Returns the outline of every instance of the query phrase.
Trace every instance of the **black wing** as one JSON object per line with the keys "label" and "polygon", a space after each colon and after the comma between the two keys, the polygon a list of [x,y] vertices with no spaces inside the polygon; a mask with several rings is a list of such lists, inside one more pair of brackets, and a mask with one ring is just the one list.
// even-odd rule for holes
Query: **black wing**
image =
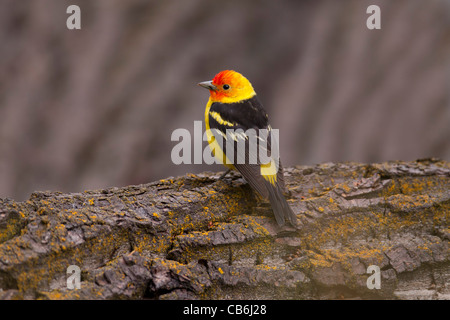
{"label": "black wing", "polygon": [[[271,156],[272,147],[276,141],[271,141],[271,137],[270,132],[271,128],[268,122],[268,115],[255,95],[253,98],[241,102],[224,104],[216,102],[212,104],[209,113],[209,121],[210,127],[216,139],[222,141],[221,145],[224,152],[228,155],[227,150],[232,149],[233,157],[229,157],[235,167],[258,193],[265,198],[269,198],[269,193],[267,189],[267,182],[261,175],[260,166],[261,162],[257,150],[261,145],[267,147],[267,156]],[[284,191],[284,185],[283,172],[280,161],[278,163],[277,184]],[[249,148],[249,141],[256,141],[258,143],[256,148]],[[259,135],[259,129],[266,129],[267,135]],[[257,137],[253,140],[249,136],[253,131]],[[227,134],[227,129],[233,129],[234,135]],[[241,133],[247,132],[247,135]]]}

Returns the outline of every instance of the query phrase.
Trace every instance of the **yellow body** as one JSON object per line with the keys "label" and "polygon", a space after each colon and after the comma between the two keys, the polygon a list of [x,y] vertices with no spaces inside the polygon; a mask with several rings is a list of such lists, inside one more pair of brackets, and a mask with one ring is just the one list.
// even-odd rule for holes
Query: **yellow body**
{"label": "yellow body", "polygon": [[225,166],[230,169],[235,170],[235,168],[231,163],[231,162],[225,154],[220,146],[217,142],[213,134],[210,129],[209,120],[209,116],[210,108],[213,102],[210,97],[206,106],[205,113],[205,124],[208,144],[214,156]]}

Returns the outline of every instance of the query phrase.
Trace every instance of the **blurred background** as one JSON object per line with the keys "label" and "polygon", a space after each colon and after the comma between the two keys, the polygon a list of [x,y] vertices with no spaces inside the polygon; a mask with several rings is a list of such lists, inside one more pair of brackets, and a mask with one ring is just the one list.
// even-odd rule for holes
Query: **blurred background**
{"label": "blurred background", "polygon": [[[370,0],[247,1],[169,0],[148,1],[140,0],[0,0],[0,196],[24,201],[35,190],[51,190],[67,192],[144,183],[166,177],[198,172],[224,170],[219,166],[193,165],[174,165],[171,161],[171,132],[178,127],[193,131],[193,120],[202,120],[208,92],[195,84],[210,79],[220,70],[233,69],[242,73],[251,81],[269,115],[272,127],[280,129],[282,159],[285,166],[340,161],[376,162],[434,157],[450,160],[450,0]],[[66,9],[71,3],[81,7],[81,30],[68,30]],[[366,9],[371,3],[381,7],[381,30],[368,30]]]}

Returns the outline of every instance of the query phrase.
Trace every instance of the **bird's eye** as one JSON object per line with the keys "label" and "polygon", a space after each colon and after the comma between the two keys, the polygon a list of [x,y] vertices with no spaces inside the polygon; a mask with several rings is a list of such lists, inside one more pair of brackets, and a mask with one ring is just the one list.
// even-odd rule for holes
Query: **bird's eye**
{"label": "bird's eye", "polygon": [[225,84],[224,86],[223,84],[223,89],[226,90],[227,90],[231,87],[227,84]]}

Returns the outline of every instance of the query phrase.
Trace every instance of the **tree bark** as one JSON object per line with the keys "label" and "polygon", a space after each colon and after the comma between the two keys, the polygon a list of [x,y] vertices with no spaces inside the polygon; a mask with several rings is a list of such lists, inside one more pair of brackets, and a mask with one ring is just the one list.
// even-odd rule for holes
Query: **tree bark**
{"label": "tree bark", "polygon": [[[425,159],[412,162],[397,161],[377,164],[329,163],[313,166],[298,166],[285,169],[288,201],[298,216],[300,228],[278,227],[268,204],[260,200],[236,172],[219,181],[219,173],[205,173],[166,179],[147,184],[68,194],[57,192],[36,192],[25,202],[16,202],[10,199],[0,199],[0,298],[7,299],[319,299],[450,299],[449,221],[450,203],[450,163],[434,159]],[[81,269],[80,288],[69,289],[67,268],[73,264]],[[380,269],[380,288],[369,289],[368,284],[378,275],[367,270],[372,264]]]}

